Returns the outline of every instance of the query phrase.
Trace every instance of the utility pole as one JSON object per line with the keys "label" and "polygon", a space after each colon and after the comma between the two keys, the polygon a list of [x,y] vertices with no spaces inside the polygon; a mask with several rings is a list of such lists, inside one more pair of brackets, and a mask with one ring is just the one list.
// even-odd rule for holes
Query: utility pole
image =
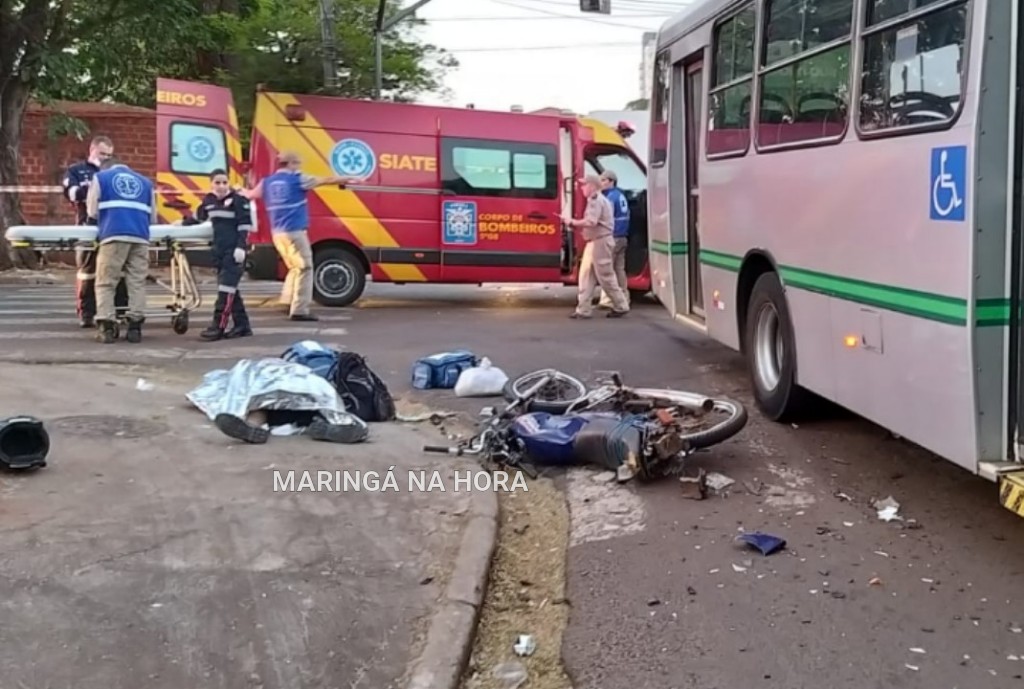
{"label": "utility pole", "polygon": [[375,56],[375,99],[380,101],[383,85],[383,52],[382,37],[384,33],[425,5],[432,0],[419,0],[409,7],[400,11],[385,22],[384,15],[387,0],[380,0],[378,8],[377,18],[374,30]]}
{"label": "utility pole", "polygon": [[328,93],[337,94],[338,82],[337,70],[338,66],[334,27],[334,19],[333,14],[334,0],[319,0],[320,18],[322,39],[323,69],[324,86]]}

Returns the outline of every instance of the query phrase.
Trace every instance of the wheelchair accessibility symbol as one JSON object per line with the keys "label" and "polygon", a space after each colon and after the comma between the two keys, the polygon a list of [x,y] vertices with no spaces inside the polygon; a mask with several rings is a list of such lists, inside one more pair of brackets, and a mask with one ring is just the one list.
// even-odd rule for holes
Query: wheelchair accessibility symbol
{"label": "wheelchair accessibility symbol", "polygon": [[931,173],[930,216],[932,220],[963,222],[966,217],[967,149],[966,145],[933,149],[931,153]]}

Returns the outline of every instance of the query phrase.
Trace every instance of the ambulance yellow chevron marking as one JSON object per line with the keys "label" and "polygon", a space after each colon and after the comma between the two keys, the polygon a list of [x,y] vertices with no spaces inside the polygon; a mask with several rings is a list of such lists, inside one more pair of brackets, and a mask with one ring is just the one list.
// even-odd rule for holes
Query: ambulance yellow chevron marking
{"label": "ambulance yellow chevron marking", "polygon": [[158,214],[166,223],[172,223],[183,218],[185,214],[180,210],[163,205],[167,201],[180,201],[188,204],[193,211],[201,199],[203,194],[198,194],[190,189],[186,183],[175,174],[168,172],[158,172],[156,177],[158,196]]}
{"label": "ambulance yellow chevron marking", "polygon": [[[278,150],[293,150],[301,157],[304,171],[315,176],[334,176],[327,158],[335,142],[325,129],[307,109],[305,119],[302,123],[289,122],[283,115],[288,105],[299,105],[299,100],[290,94],[262,94],[274,105],[277,111],[272,116],[266,108],[262,114],[258,108],[254,126]],[[355,192],[328,186],[315,189],[315,193],[324,203],[348,228],[362,246],[391,248],[401,246],[380,221],[359,198]],[[426,281],[426,277],[417,266],[409,264],[379,263],[379,268],[392,280],[398,282]]]}

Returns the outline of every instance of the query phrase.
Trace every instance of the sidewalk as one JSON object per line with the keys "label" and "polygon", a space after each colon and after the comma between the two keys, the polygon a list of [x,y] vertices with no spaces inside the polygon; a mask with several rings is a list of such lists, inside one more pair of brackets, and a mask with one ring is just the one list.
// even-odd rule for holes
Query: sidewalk
{"label": "sidewalk", "polygon": [[[476,470],[474,462],[424,456],[420,446],[439,439],[433,425],[372,424],[371,442],[354,446],[319,443],[303,437],[272,437],[265,446],[241,446],[218,432],[183,396],[199,381],[156,372],[125,374],[112,367],[0,365],[0,417],[24,413],[44,419],[52,440],[48,467],[32,474],[0,473],[0,687],[74,686],[78,689],[204,689],[382,688],[405,686],[416,666],[420,685],[440,689],[465,656],[494,537],[495,493],[454,491],[453,471]],[[274,472],[294,470],[298,488],[302,471],[361,471],[376,470],[382,478],[393,465],[399,491],[390,491],[274,492]],[[409,473],[429,479],[439,467],[447,491],[410,492]],[[155,387],[137,390],[140,375]]]}

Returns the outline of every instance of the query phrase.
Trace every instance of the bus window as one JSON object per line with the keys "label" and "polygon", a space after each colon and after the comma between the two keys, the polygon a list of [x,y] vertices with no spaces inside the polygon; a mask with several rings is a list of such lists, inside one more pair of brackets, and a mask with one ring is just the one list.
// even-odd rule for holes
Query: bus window
{"label": "bus window", "polygon": [[854,0],[770,0],[767,6],[767,19],[762,59],[765,69],[762,73],[757,138],[760,147],[808,141],[837,140],[845,133],[849,100],[849,63],[851,51],[851,39]]}
{"label": "bus window", "polygon": [[[869,6],[864,38],[864,53],[858,121],[861,130],[868,133],[919,125],[941,125],[951,122],[958,110],[963,88],[964,48],[967,24],[966,1],[880,30],[873,30],[872,26],[912,10],[916,5],[906,0],[876,0]],[[917,6],[927,4],[918,0]]]}
{"label": "bus window", "polygon": [[735,153],[745,153],[749,146],[750,138],[751,96],[754,65],[754,42],[756,15],[754,6],[750,5],[716,27],[714,40],[713,65],[713,79],[709,93],[709,111],[706,150],[708,156]]}
{"label": "bus window", "polygon": [[[646,176],[635,160],[626,153],[621,151],[602,153],[593,156],[593,160],[602,171],[611,170],[616,174],[618,181],[617,186],[632,197],[646,190],[647,184]],[[588,168],[593,169],[589,161],[587,163]]]}
{"label": "bus window", "polygon": [[182,122],[173,122],[170,126],[170,171],[174,173],[197,176],[205,176],[217,169],[228,170],[225,136],[223,131],[220,127],[208,125]]}
{"label": "bus window", "polygon": [[669,105],[669,55],[667,51],[658,55],[655,66],[655,79],[652,106],[654,123],[651,134],[650,143],[651,148],[650,159],[651,166],[658,167],[664,165],[667,158]]}

